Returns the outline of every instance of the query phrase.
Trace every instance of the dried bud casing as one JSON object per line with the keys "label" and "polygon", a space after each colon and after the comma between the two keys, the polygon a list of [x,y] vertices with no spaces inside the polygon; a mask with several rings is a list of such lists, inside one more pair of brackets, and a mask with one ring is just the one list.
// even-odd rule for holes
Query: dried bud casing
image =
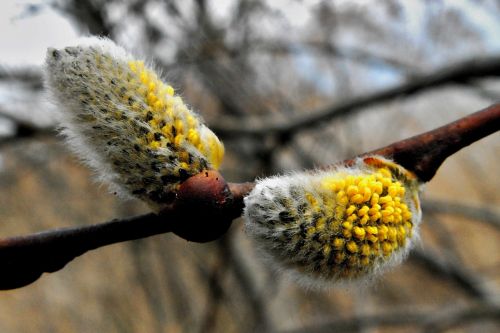
{"label": "dried bud casing", "polygon": [[153,70],[108,39],[86,38],[74,47],[67,47],[60,50],[48,49],[46,61],[46,84],[54,99],[62,107],[61,123],[68,140],[68,145],[99,173],[101,179],[112,183],[112,189],[125,196],[134,196],[146,201],[154,210],[159,210],[170,203],[184,180],[206,169],[218,169],[224,153],[224,147],[213,132],[205,126],[200,118],[184,104],[181,98],[175,95],[173,88],[161,81]]}
{"label": "dried bud casing", "polygon": [[323,286],[334,282],[369,277],[401,261],[408,252],[416,236],[421,217],[418,193],[419,183],[415,175],[383,157],[372,156],[358,159],[349,166],[343,166],[327,171],[319,171],[312,173],[297,173],[280,177],[273,177],[259,181],[254,189],[245,199],[246,230],[276,268],[290,272],[291,276],[302,282]]}

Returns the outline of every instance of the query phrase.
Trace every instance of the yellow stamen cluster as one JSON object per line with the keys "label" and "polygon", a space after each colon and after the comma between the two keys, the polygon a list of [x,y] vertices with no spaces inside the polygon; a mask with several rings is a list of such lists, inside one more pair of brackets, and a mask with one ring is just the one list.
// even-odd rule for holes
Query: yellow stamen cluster
{"label": "yellow stamen cluster", "polygon": [[179,186],[185,179],[206,169],[217,169],[221,164],[224,152],[223,146],[213,132],[204,125],[202,120],[186,106],[171,86],[161,81],[153,71],[112,42],[105,39],[90,38],[83,40],[81,45],[60,50],[50,49],[47,54],[46,73],[48,86],[54,97],[67,112],[62,114],[61,121],[73,149],[101,174],[101,178],[109,181],[117,192],[133,195],[147,201],[155,210],[172,201]]}
{"label": "yellow stamen cluster", "polygon": [[245,200],[246,229],[276,261],[282,267],[324,281],[364,276],[400,259],[406,253],[415,226],[420,220],[420,209],[418,201],[418,183],[413,174],[390,161],[379,157],[370,157],[356,162],[353,166],[310,174],[296,174],[289,176],[272,178],[261,181]]}
{"label": "yellow stamen cluster", "polygon": [[[411,237],[412,227],[412,214],[408,206],[404,201],[406,189],[399,180],[394,180],[391,171],[385,167],[379,169],[372,173],[357,175],[350,175],[341,172],[320,180],[322,191],[320,191],[323,203],[329,201],[335,201],[335,210],[330,213],[329,220],[331,229],[339,233],[334,239],[333,244],[343,244],[332,248],[337,251],[335,260],[338,264],[349,258],[348,264],[352,266],[365,266],[381,254],[388,256],[394,251],[406,244],[407,234]],[[324,223],[317,226],[313,225],[308,228],[308,233],[313,234],[324,229]],[[326,256],[331,252],[332,247],[327,245],[322,249]],[[319,203],[311,204],[311,209],[315,210],[319,209]]]}
{"label": "yellow stamen cluster", "polygon": [[[210,164],[216,169],[220,166],[224,153],[224,148],[216,136],[211,133],[202,139],[199,121],[183,102],[179,96],[174,96],[174,89],[169,85],[163,83],[154,72],[146,68],[143,61],[129,61],[128,65],[135,77],[130,80],[129,84],[134,85],[137,80],[138,86],[133,87],[146,102],[145,108],[138,103],[132,103],[131,108],[136,111],[143,114],[151,128],[141,144],[144,144],[155,150],[166,147],[171,143],[180,151],[178,157],[182,169],[198,169],[197,165],[189,161],[189,153],[182,148],[186,142],[194,147],[207,158]],[[128,101],[129,95],[125,94],[123,98],[124,102]]]}

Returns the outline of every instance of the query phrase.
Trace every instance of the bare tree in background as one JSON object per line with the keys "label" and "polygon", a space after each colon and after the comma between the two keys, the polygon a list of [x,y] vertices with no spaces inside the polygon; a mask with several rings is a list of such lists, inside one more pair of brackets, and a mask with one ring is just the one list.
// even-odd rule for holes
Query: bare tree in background
{"label": "bare tree in background", "polygon": [[[376,1],[362,5],[345,2],[313,1],[228,1],[227,5],[217,1],[75,1],[49,3],[85,33],[107,36],[156,62],[167,78],[199,112],[224,142],[228,153],[222,171],[229,180],[242,181],[270,174],[328,164],[432,128],[500,99],[500,56],[483,23],[500,21],[500,5],[494,1]],[[458,156],[428,190],[424,205],[423,245],[413,252],[408,262],[372,286],[327,292],[304,291],[278,277],[258,261],[252,245],[243,236],[240,226],[235,225],[223,239],[206,245],[191,244],[171,236],[161,236],[116,247],[73,264],[59,277],[43,279],[26,292],[16,291],[0,301],[0,331],[22,332],[31,328],[12,314],[23,312],[33,317],[39,331],[100,331],[203,332],[288,331],[313,332],[382,330],[439,332],[448,330],[493,332],[499,329],[500,277],[498,166],[498,135]],[[41,72],[36,68],[1,71],[0,89],[13,92],[5,103],[0,100],[0,119],[12,128],[0,141],[0,185],[0,216],[2,233],[11,234],[60,226],[69,221],[82,224],[117,216],[128,216],[144,210],[140,203],[121,204],[88,181],[89,176],[58,143],[50,120],[38,102],[43,98]],[[18,203],[32,197],[30,209]]]}

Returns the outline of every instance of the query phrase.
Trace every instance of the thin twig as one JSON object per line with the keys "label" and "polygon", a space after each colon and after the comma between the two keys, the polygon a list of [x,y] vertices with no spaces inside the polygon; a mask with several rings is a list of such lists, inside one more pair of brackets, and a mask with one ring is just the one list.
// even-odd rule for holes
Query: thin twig
{"label": "thin twig", "polygon": [[483,301],[489,304],[498,304],[498,301],[494,300],[495,295],[485,287],[484,283],[475,275],[463,267],[453,264],[440,258],[440,256],[427,249],[426,250],[420,249],[416,249],[411,253],[410,260],[420,264],[424,266],[432,272],[440,276],[448,278],[462,288],[466,293],[475,298]]}
{"label": "thin twig", "polygon": [[491,209],[487,207],[476,207],[456,202],[451,202],[435,199],[423,201],[422,206],[424,212],[428,211],[430,212],[457,215],[468,218],[483,222],[492,226],[500,230],[500,215]]}
{"label": "thin twig", "polygon": [[364,315],[336,320],[321,324],[291,330],[281,331],[284,333],[299,333],[303,332],[312,333],[335,332],[358,332],[360,328],[391,327],[411,327],[418,326],[423,328],[422,332],[439,332],[451,327],[465,323],[479,320],[490,319],[498,321],[500,314],[500,306],[482,305],[480,306],[470,306],[459,309],[450,310],[447,308],[441,310],[425,311],[414,310],[412,311],[387,313],[385,314]]}
{"label": "thin twig", "polygon": [[444,311],[435,315],[430,315],[423,326],[421,332],[430,333],[436,333],[446,331],[451,328],[471,322],[478,321],[484,322],[484,320],[490,320],[500,322],[500,306],[483,305],[481,306],[467,308],[457,311]]}

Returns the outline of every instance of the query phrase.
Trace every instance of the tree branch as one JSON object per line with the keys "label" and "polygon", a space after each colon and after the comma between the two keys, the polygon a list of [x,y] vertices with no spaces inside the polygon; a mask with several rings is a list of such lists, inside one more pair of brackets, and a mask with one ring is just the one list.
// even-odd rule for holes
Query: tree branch
{"label": "tree branch", "polygon": [[[0,266],[2,270],[0,277],[0,289],[11,289],[21,287],[35,281],[43,272],[54,272],[62,268],[70,261],[88,251],[107,245],[146,237],[171,231],[185,239],[193,241],[204,242],[218,238],[226,232],[232,220],[240,216],[244,205],[243,198],[255,186],[252,182],[227,184],[221,175],[215,171],[205,171],[186,180],[181,186],[173,204],[157,215],[152,213],[132,218],[88,226],[55,230],[19,237],[0,239]],[[382,155],[390,158],[417,174],[421,181],[429,181],[443,161],[460,149],[500,129],[500,103],[434,130],[393,144],[369,153]]]}
{"label": "tree branch", "polygon": [[88,226],[66,228],[46,231],[26,236],[22,236],[0,239],[0,266],[2,270],[0,277],[0,289],[12,289],[21,287],[31,283],[36,280],[45,272],[54,272],[60,270],[70,261],[88,251],[104,246],[120,242],[138,239],[171,231],[171,225],[165,221],[166,217],[150,213],[145,215]]}
{"label": "tree branch", "polygon": [[459,265],[456,265],[443,259],[441,259],[439,255],[428,250],[416,249],[410,254],[410,260],[423,266],[435,275],[446,278],[453,282],[470,296],[483,301],[489,304],[495,304],[494,293],[487,289],[482,281],[478,277]]}
{"label": "tree branch", "polygon": [[500,103],[499,103],[451,123],[423,134],[418,135],[408,139],[397,142],[386,147],[372,151],[367,154],[378,154],[393,159],[404,167],[416,173],[419,179],[424,182],[431,180],[440,166],[446,158],[463,148],[478,140],[495,132],[500,129]]}
{"label": "tree branch", "polygon": [[500,75],[500,57],[494,57],[479,59],[474,59],[454,64],[436,71],[433,73],[415,77],[409,82],[400,86],[380,91],[364,96],[358,97],[322,110],[312,111],[305,115],[290,119],[286,123],[269,121],[263,121],[266,125],[258,127],[240,127],[241,121],[228,123],[211,124],[211,128],[222,138],[226,138],[248,136],[259,137],[269,135],[274,135],[283,138],[289,138],[299,132],[335,118],[358,111],[363,108],[391,100],[395,98],[412,95],[423,91],[453,83],[458,83],[467,82],[473,79]]}

